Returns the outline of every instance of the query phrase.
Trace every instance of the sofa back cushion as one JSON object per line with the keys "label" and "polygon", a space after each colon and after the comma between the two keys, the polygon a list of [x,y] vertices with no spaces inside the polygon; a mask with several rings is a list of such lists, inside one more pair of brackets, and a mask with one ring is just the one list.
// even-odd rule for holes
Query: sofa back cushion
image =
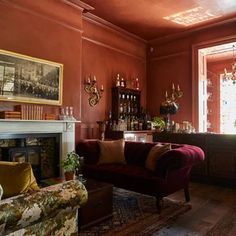
{"label": "sofa back cushion", "polygon": [[98,140],[99,147],[100,149],[100,153],[99,157],[98,164],[106,164],[111,163],[122,164],[126,164],[126,162],[124,152],[124,140],[122,139],[118,140],[108,141],[102,141]]}
{"label": "sofa back cushion", "polygon": [[[145,143],[139,142],[125,141],[125,155],[126,163],[129,165],[145,166],[146,159],[148,155],[151,148],[157,144],[157,143]],[[84,139],[86,140],[82,140],[77,144],[76,149],[76,151],[79,155],[84,157],[84,163],[90,165],[97,164],[99,159],[100,152],[100,148],[98,142],[98,140],[94,139]],[[184,145],[176,144],[171,144],[171,149],[175,149],[183,146]],[[160,144],[165,144],[163,143],[158,143]]]}
{"label": "sofa back cushion", "polygon": [[125,156],[127,164],[131,165],[144,166],[145,166],[145,162],[148,154],[151,148],[157,144],[155,143],[150,143],[136,142],[126,141],[125,144]]}
{"label": "sofa back cushion", "polygon": [[145,168],[151,171],[155,171],[156,169],[157,162],[160,157],[166,152],[170,150],[171,150],[171,144],[158,144],[154,146],[153,146],[150,150],[146,159],[145,164]]}
{"label": "sofa back cushion", "polygon": [[20,194],[25,192],[39,190],[39,189],[30,164],[28,163],[10,162],[6,162],[0,161],[0,184],[2,185],[3,191],[3,198],[6,198]]}
{"label": "sofa back cushion", "polygon": [[82,140],[77,144],[76,149],[76,153],[80,155],[78,156],[83,156],[84,158],[84,163],[90,165],[97,164],[98,160],[99,160],[100,150],[99,145],[96,139],[84,139],[86,140]]}

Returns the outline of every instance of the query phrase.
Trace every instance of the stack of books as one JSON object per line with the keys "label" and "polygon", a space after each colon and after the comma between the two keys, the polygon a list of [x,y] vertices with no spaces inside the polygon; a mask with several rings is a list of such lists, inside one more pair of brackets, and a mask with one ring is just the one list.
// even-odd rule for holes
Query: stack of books
{"label": "stack of books", "polygon": [[0,114],[0,118],[3,119],[22,119],[22,115],[20,111],[1,111]]}

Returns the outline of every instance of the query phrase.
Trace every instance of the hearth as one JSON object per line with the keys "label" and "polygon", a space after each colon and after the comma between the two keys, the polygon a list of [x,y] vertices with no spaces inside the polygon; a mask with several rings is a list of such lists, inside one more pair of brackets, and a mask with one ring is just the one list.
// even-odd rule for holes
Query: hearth
{"label": "hearth", "polygon": [[[32,165],[36,176],[38,180],[60,176],[64,175],[59,164],[68,152],[75,150],[75,124],[79,121],[63,120],[0,120],[0,147],[4,155],[3,159],[11,161],[29,161]],[[5,143],[4,140],[8,140]]]}

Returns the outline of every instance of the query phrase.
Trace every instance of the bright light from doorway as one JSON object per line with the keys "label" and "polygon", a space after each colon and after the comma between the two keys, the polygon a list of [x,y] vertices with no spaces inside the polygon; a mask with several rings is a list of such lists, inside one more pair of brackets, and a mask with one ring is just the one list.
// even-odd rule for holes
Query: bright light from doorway
{"label": "bright light from doorway", "polygon": [[197,7],[195,8],[189,9],[185,11],[180,12],[169,16],[163,17],[166,20],[172,21],[172,22],[186,26],[194,25],[195,24],[213,19],[222,16],[222,14],[218,11],[213,11],[207,10],[201,7]]}
{"label": "bright light from doorway", "polygon": [[223,75],[221,75],[220,86],[220,133],[227,134],[235,134],[236,132],[236,128],[235,124],[236,118],[236,92],[235,94],[236,85],[231,82],[233,81],[224,81],[223,79]]}

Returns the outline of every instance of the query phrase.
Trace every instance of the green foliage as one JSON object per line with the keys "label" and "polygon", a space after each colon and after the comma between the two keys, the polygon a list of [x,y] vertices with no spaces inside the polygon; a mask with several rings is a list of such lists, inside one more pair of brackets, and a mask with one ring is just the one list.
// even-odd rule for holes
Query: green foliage
{"label": "green foliage", "polygon": [[163,117],[161,117],[155,116],[157,117],[153,117],[153,121],[151,122],[153,122],[153,126],[160,129],[164,129],[165,127],[165,122]]}
{"label": "green foliage", "polygon": [[75,171],[75,170],[80,168],[79,155],[74,152],[76,151],[71,151],[73,152],[69,152],[66,157],[62,162],[61,164],[65,172],[70,171]]}

